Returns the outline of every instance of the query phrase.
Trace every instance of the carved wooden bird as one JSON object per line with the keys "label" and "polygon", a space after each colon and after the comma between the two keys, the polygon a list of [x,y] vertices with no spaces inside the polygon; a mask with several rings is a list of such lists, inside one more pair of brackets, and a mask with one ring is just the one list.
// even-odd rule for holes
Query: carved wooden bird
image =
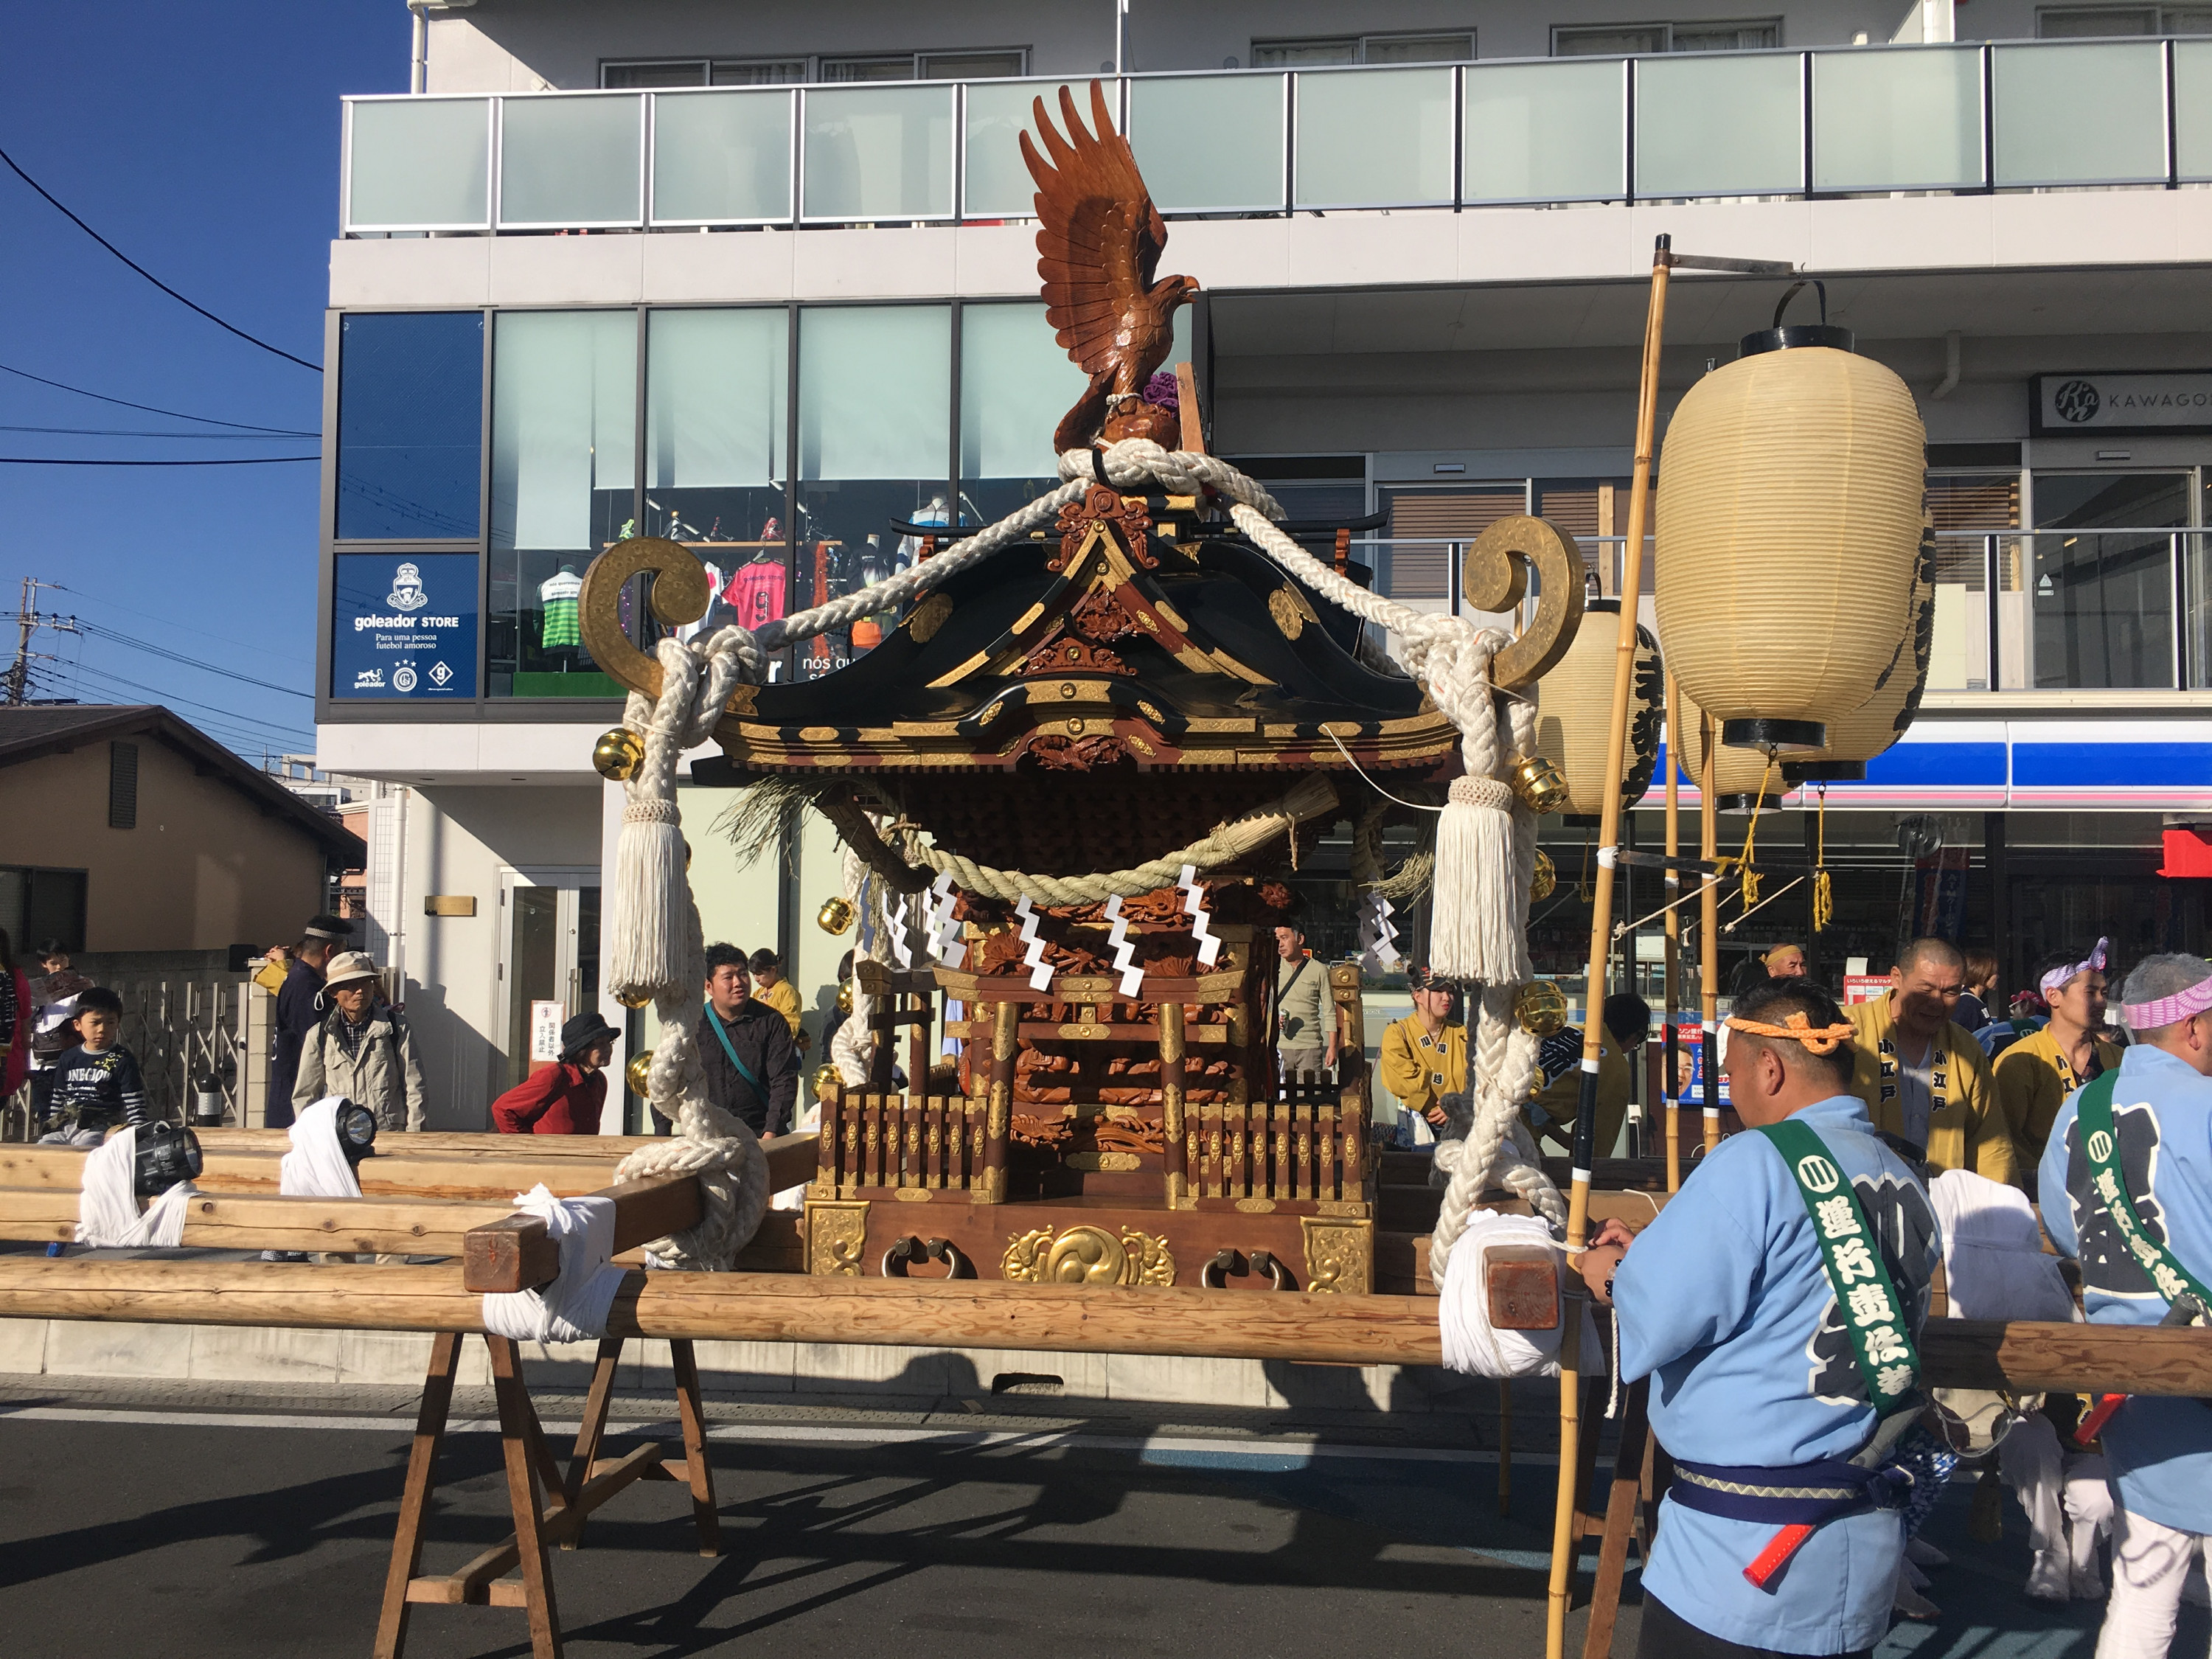
{"label": "carved wooden bird", "polygon": [[1048,163],[1025,131],[1019,138],[1024,160],[1037,185],[1039,271],[1048,319],[1073,361],[1091,376],[1085,394],[1059,423],[1054,443],[1058,452],[1085,446],[1093,439],[1148,436],[1176,448],[1180,427],[1174,412],[1142,399],[1147,383],[1171,350],[1173,312],[1198,292],[1197,282],[1182,275],[1152,280],[1168,236],[1125,137],[1115,131],[1101,82],[1091,82],[1093,130],[1085,129],[1067,86],[1058,93],[1066,137],[1055,129],[1042,97],[1033,102],[1036,133],[1051,159]]}

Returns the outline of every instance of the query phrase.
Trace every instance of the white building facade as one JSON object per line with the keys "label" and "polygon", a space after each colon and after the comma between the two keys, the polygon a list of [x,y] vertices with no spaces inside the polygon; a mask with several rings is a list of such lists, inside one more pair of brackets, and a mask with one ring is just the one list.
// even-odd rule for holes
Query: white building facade
{"label": "white building facade", "polygon": [[[1941,584],[1931,687],[1908,739],[1826,799],[1839,914],[1814,952],[1826,977],[1925,927],[1998,948],[2014,987],[2037,955],[2112,933],[2123,956],[2206,944],[2194,824],[2212,816],[2212,9],[1978,0],[1786,4],[1737,19],[1662,21],[1618,0],[1531,8],[1486,0],[1263,4],[896,7],[482,0],[423,13],[416,95],[350,100],[326,342],[319,763],[402,787],[374,814],[369,902],[423,1036],[444,1127],[483,1127],[489,1099],[526,1067],[532,1003],[601,1006],[596,932],[621,801],[588,761],[621,703],[576,635],[574,579],[624,534],[672,536],[713,566],[727,615],[779,616],[897,568],[932,527],[989,523],[1050,483],[1052,428],[1080,384],[1043,325],[1018,132],[1034,97],[1099,80],[1171,228],[1164,265],[1203,284],[1187,328],[1214,449],[1269,483],[1298,518],[1386,516],[1354,549],[1388,592],[1432,609],[1456,605],[1457,549],[1502,514],[1538,511],[1576,535],[1609,584],[1625,531],[1635,381],[1655,236],[1686,252],[1784,261],[1823,284],[1828,316],[1913,386],[1926,425]],[[782,951],[819,1028],[842,946],[811,921],[838,881],[825,831],[742,869],[714,826],[733,793],[702,781],[684,793],[708,936]],[[1661,411],[1772,313],[1786,283],[1681,272],[1669,303]],[[1540,965],[1571,970],[1588,926],[1571,901],[1536,926]],[[779,662],[784,677],[834,672],[889,617]],[[1807,937],[1802,894],[1780,899],[1730,947]],[[1324,950],[1350,935],[1341,878],[1309,873]],[[1760,844],[1812,835],[1811,801],[1791,794]],[[1587,832],[1562,827],[1551,848],[1570,881]]]}

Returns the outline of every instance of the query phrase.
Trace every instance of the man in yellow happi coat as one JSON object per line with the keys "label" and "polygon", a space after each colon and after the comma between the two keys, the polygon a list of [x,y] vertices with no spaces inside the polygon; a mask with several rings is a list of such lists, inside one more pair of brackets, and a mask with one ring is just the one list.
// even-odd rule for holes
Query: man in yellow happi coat
{"label": "man in yellow happi coat", "polygon": [[1972,1034],[1949,1018],[1966,983],[1964,957],[1955,946],[1942,939],[1922,939],[1905,947],[1884,995],[1844,1010],[1856,1030],[1852,1092],[1865,1103],[1875,1128],[1922,1149],[1930,1170],[1966,1169],[1994,1181],[2019,1185],[2014,1145],[1988,1060]]}
{"label": "man in yellow happi coat", "polygon": [[2024,1172],[2036,1170],[2063,1103],[2076,1088],[2119,1066],[2123,1050],[2104,1035],[2109,939],[2100,938],[2091,951],[2069,950],[2049,956],[2034,970],[2038,989],[2051,1011],[2048,1024],[2011,1044],[1998,1056],[1994,1068],[1999,1095]]}
{"label": "man in yellow happi coat", "polygon": [[1408,1109],[1424,1115],[1433,1126],[1442,1127],[1447,1120],[1439,1102],[1443,1096],[1465,1092],[1468,1085],[1466,1026],[1449,1021],[1457,994],[1448,985],[1434,982],[1425,968],[1409,964],[1406,972],[1414,1012],[1386,1028],[1380,1046],[1376,1075],[1385,1089]]}

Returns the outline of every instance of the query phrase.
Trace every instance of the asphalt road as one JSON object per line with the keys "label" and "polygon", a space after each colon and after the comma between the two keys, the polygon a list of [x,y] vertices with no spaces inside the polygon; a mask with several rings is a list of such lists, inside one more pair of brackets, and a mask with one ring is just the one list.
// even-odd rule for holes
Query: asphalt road
{"label": "asphalt road", "polygon": [[[1292,1656],[1540,1656],[1550,1468],[1521,1462],[1512,1517],[1498,1516],[1495,1463],[1479,1451],[1315,1443],[1310,1437],[1152,1428],[1133,1420],[760,1411],[709,1403],[725,1554],[701,1559],[680,1488],[634,1486],[592,1520],[585,1549],[556,1553],[554,1579],[569,1653],[581,1659],[713,1654],[900,1659],[1289,1658]],[[52,1389],[0,1406],[0,1649],[12,1658],[158,1652],[167,1659],[368,1653],[390,1546],[412,1414],[384,1401],[347,1412],[180,1410],[156,1396],[120,1404]],[[2089,1659],[2100,1608],[2085,1603],[2055,1615],[2021,1599],[2027,1553],[2016,1508],[1998,1546],[1970,1544],[1962,1486],[1932,1521],[1928,1534],[1956,1559],[1935,1576],[1942,1621],[1893,1632],[1883,1659]],[[425,1571],[447,1571],[507,1532],[496,1438],[478,1430],[449,1437]],[[416,1610],[407,1651],[419,1659],[528,1653],[520,1611],[429,1607]],[[2205,1616],[2188,1611],[2176,1650],[2203,1650]],[[1633,1580],[1615,1652],[1633,1653]],[[569,1414],[546,1401],[549,1430]]]}

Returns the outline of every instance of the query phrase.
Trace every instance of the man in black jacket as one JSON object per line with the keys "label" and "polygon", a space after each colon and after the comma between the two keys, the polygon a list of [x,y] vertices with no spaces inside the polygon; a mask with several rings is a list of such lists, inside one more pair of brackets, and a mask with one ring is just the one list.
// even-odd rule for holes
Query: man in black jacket
{"label": "man in black jacket", "polygon": [[267,1127],[289,1127],[294,1121],[293,1097],[305,1039],[321,1023],[325,1011],[319,1002],[325,964],[352,934],[351,923],[336,916],[319,915],[309,920],[292,952],[283,983],[276,998],[273,1053],[269,1074],[264,1122]]}
{"label": "man in black jacket", "polygon": [[[746,954],[729,944],[717,943],[707,948],[706,1003],[696,1033],[710,1099],[763,1135],[782,1133],[788,1128],[797,1091],[799,1058],[784,1016],[752,997]],[[668,1133],[673,1126],[655,1110],[656,1127]]]}

